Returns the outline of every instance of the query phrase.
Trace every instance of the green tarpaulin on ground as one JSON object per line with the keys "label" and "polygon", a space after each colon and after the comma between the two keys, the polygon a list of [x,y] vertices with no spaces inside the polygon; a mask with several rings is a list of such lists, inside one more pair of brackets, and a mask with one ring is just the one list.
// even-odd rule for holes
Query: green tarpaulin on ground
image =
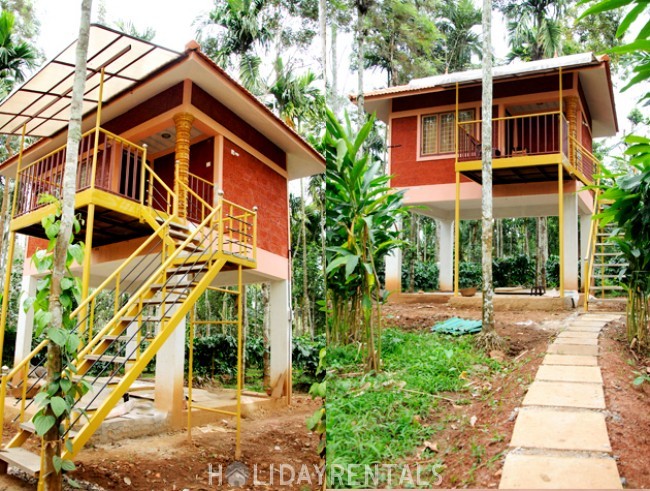
{"label": "green tarpaulin on ground", "polygon": [[474,334],[480,332],[482,328],[482,321],[478,320],[471,320],[454,317],[434,325],[430,330],[433,332],[458,336],[466,334]]}

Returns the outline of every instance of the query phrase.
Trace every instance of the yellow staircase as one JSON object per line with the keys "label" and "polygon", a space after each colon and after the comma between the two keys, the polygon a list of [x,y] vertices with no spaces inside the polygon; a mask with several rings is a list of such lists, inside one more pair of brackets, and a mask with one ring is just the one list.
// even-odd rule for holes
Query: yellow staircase
{"label": "yellow staircase", "polygon": [[[148,364],[222,270],[237,270],[241,289],[241,269],[256,267],[257,210],[247,210],[225,200],[220,194],[213,207],[187,185],[185,191],[198,223],[179,218],[176,206],[155,206],[153,179],[158,179],[156,188],[162,188],[168,202],[177,202],[176,195],[150,171],[149,202],[142,209],[142,220],[150,224],[154,231],[92,294],[85,298],[72,315],[80,320],[76,329],[87,340],[74,363],[76,373],[93,386],[94,390],[76,400],[70,420],[65,425],[66,448],[63,458],[74,458],[100,426],[112,409],[124,398]],[[19,408],[17,417],[18,431],[0,451],[0,470],[8,465],[20,468],[32,476],[38,476],[42,468],[42,457],[22,447],[35,433],[28,408],[33,404],[33,395],[44,375],[34,381],[37,368],[32,368],[36,356],[43,357],[47,343],[43,341],[20,363],[2,378],[1,395],[4,403],[10,388]],[[96,329],[94,318],[98,296],[103,292],[109,292],[114,303],[114,316]],[[2,404],[0,418],[4,421],[4,404]]]}

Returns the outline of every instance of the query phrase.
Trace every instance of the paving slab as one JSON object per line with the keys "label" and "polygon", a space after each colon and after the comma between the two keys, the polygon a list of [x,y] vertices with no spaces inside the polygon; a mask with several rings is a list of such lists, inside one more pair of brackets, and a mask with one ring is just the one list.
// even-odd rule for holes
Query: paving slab
{"label": "paving slab", "polygon": [[511,441],[509,447],[518,447],[557,450],[564,450],[594,452],[611,452],[611,448],[604,414],[598,412],[584,411],[562,411],[546,409],[534,409],[530,408],[519,410]]}
{"label": "paving slab", "polygon": [[598,358],[595,356],[581,356],[579,355],[575,356],[569,355],[551,354],[547,354],[543,360],[543,365],[559,365],[566,366],[564,365],[585,366],[598,366]]}
{"label": "paving slab", "polygon": [[557,338],[572,338],[593,339],[598,339],[599,331],[583,331],[567,330],[559,333]]}
{"label": "paving slab", "polygon": [[506,457],[499,489],[623,489],[615,462],[612,458],[597,458],[563,457],[517,454],[511,453]]}
{"label": "paving slab", "polygon": [[578,325],[583,326],[594,327],[603,328],[606,323],[606,322],[602,321],[580,320],[575,320],[571,322],[570,321],[570,325]]}
{"label": "paving slab", "polygon": [[601,385],[590,383],[559,382],[543,381],[535,381],[530,386],[522,404],[524,406],[540,406],[563,407],[590,409],[606,409],[603,389]]}
{"label": "paving slab", "polygon": [[588,332],[599,333],[601,332],[603,328],[601,327],[596,327],[584,325],[577,325],[573,324],[569,326],[562,332]]}
{"label": "paving slab", "polygon": [[569,345],[567,344],[576,345],[581,345],[598,346],[598,337],[585,338],[565,337],[557,337],[553,344],[558,344]]}
{"label": "paving slab", "polygon": [[602,384],[603,380],[599,366],[578,366],[570,365],[566,366],[556,365],[541,365],[538,370],[535,380],[548,381],[555,381]]}
{"label": "paving slab", "polygon": [[601,320],[610,321],[619,319],[625,314],[614,313],[610,314],[602,313],[596,313],[592,314],[585,314],[577,318],[580,319],[597,320]]}
{"label": "paving slab", "polygon": [[547,348],[547,353],[554,354],[570,355],[589,356],[596,356],[599,354],[598,350],[598,346],[590,346],[574,344],[559,344],[553,343]]}

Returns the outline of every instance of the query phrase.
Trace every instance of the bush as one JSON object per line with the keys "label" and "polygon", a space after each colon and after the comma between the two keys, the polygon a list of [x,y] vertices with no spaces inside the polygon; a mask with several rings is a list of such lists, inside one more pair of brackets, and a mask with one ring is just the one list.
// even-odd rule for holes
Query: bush
{"label": "bush", "polygon": [[[417,261],[414,266],[414,287],[415,291],[437,291],[439,288],[439,270],[438,265],[434,262],[425,262]],[[409,270],[408,265],[403,265],[402,272],[402,290],[407,291],[409,287]]]}
{"label": "bush", "polygon": [[535,261],[530,259],[527,255],[520,255],[495,259],[493,263],[493,275],[494,287],[531,286],[535,283]]}
{"label": "bush", "polygon": [[461,262],[459,265],[459,288],[476,287],[480,289],[482,285],[482,269],[480,263],[466,262]]}
{"label": "bush", "polygon": [[547,288],[557,288],[559,285],[559,270],[560,272],[559,256],[555,255],[549,255],[549,258],[546,264],[547,278]]}

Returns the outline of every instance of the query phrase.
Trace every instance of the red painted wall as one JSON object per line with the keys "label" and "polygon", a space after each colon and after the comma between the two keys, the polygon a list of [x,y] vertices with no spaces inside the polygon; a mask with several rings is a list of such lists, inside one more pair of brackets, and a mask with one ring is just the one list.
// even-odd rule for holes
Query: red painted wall
{"label": "red painted wall", "polygon": [[[393,176],[391,184],[396,187],[404,187],[450,183],[455,183],[455,158],[452,156],[446,159],[428,160],[417,161],[418,150],[417,131],[417,116],[393,119],[391,125],[391,172]],[[469,180],[461,176],[463,182]]]}
{"label": "red painted wall", "polygon": [[[288,258],[289,241],[288,224],[288,199],[287,180],[268,166],[227,139],[224,139],[223,178],[224,198],[248,209],[258,206],[258,247]],[[238,156],[232,154],[232,151],[237,152]]]}
{"label": "red painted wall", "polygon": [[48,247],[49,241],[47,240],[35,237],[28,237],[25,257],[29,260],[37,250],[41,249],[45,249]]}
{"label": "red painted wall", "polygon": [[191,103],[220,124],[227,128],[244,141],[282,168],[286,170],[286,153],[256,129],[239,117],[222,103],[218,101],[196,84],[192,84],[192,88]]}

